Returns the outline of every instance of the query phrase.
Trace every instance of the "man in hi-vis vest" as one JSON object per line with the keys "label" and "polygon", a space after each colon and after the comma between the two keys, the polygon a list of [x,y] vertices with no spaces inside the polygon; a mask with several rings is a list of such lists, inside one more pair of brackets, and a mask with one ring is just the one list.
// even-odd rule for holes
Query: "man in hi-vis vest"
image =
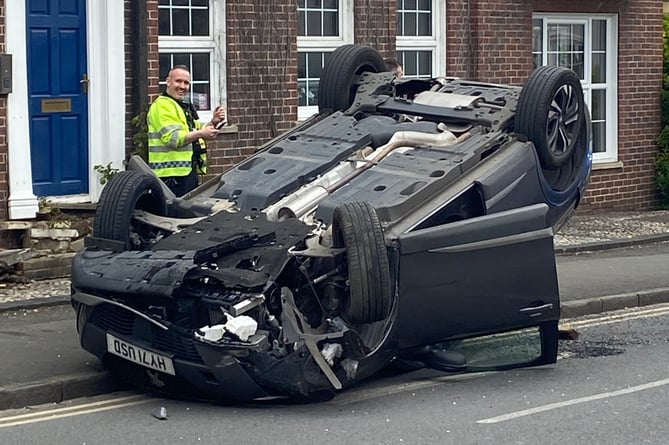
{"label": "man in hi-vis vest", "polygon": [[198,174],[206,174],[206,141],[217,137],[220,126],[225,124],[226,116],[224,108],[217,105],[210,123],[203,125],[199,122],[197,112],[192,104],[184,100],[190,88],[190,72],[187,66],[177,65],[170,70],[166,79],[166,89],[150,106],[147,117],[148,129],[148,160],[151,168],[177,196],[182,196],[198,186]]}

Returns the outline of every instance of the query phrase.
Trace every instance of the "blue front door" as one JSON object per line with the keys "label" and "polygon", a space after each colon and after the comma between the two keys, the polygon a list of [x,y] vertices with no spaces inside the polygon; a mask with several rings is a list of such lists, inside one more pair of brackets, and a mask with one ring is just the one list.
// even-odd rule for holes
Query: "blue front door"
{"label": "blue front door", "polygon": [[85,0],[26,0],[30,137],[33,191],[38,196],[55,196],[88,193],[88,117]]}

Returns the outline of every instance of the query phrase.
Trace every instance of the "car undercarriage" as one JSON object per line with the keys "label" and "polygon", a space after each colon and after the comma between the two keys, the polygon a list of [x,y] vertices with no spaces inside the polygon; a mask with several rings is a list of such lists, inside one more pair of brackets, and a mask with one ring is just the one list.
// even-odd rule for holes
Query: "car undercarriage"
{"label": "car undercarriage", "polygon": [[448,372],[541,365],[555,361],[559,299],[552,236],[576,208],[587,184],[591,164],[589,119],[579,80],[567,69],[549,66],[535,71],[523,88],[445,78],[401,80],[384,71],[380,54],[368,47],[348,45],[335,51],[321,78],[320,114],[264,145],[254,155],[184,197],[175,197],[138,157],[105,187],[98,208],[93,235],[73,261],[73,300],[82,347],[97,356],[107,368],[140,386],[179,396],[221,400],[245,400],[273,396],[319,400],[372,375],[388,365],[411,367],[426,366]]}

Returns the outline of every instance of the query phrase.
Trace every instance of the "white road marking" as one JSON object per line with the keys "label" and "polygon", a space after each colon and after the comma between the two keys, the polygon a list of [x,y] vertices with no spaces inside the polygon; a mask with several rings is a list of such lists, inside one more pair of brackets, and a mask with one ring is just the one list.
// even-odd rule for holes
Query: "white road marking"
{"label": "white road marking", "polygon": [[142,395],[132,395],[119,397],[77,405],[57,408],[5,417],[0,417],[0,429],[2,428],[63,418],[93,413],[147,403],[156,400]]}
{"label": "white road marking", "polygon": [[589,402],[604,399],[620,396],[658,387],[669,384],[669,378],[661,380],[631,387],[625,389],[597,394],[590,396],[549,404],[515,412],[490,418],[479,420],[475,423],[490,424],[497,423],[535,414],[565,407]]}
{"label": "white road marking", "polygon": [[591,319],[576,321],[565,321],[565,324],[574,328],[582,328],[602,325],[642,318],[658,317],[669,314],[669,305],[663,305],[660,307],[655,307],[651,309],[646,309],[631,311],[627,310],[623,313],[616,313]]}

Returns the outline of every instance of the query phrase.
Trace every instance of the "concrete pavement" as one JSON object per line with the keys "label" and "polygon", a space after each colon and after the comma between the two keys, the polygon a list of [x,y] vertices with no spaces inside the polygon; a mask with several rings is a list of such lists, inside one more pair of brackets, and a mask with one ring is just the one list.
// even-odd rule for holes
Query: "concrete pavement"
{"label": "concrete pavement", "polygon": [[[116,381],[101,368],[96,358],[80,348],[75,328],[75,315],[65,294],[43,298],[36,298],[0,303],[0,346],[4,356],[0,366],[0,410],[22,407],[125,389],[125,385]],[[616,215],[600,215],[597,221],[588,216],[586,221],[573,218],[561,234],[556,235],[556,253],[562,256],[635,245],[669,241],[669,212],[647,212],[645,219],[652,227],[639,224],[640,218],[634,217],[632,227],[621,231],[625,219]],[[652,287],[647,286],[622,293],[604,278],[600,279],[594,274],[582,274],[582,287],[599,286],[600,295],[582,298],[577,289],[560,290],[563,295],[561,308],[563,319],[630,307],[669,302],[669,278],[665,283],[663,275]],[[599,228],[615,227],[615,233],[595,232],[586,226],[597,223]],[[558,256],[558,264],[564,260]],[[586,264],[578,267],[591,267]]]}

